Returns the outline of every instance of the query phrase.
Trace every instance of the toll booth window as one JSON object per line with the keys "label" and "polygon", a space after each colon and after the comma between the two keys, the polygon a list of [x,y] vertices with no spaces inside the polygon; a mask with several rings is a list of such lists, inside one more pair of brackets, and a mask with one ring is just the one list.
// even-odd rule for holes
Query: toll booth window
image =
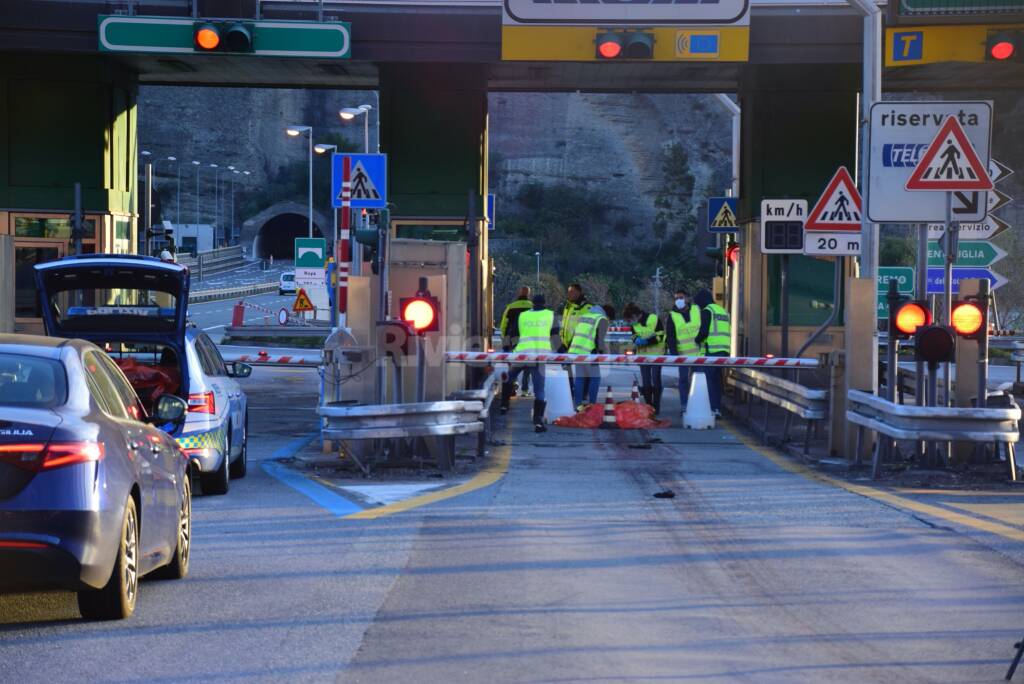
{"label": "toll booth window", "polygon": [[[22,216],[14,218],[15,226],[15,236],[29,238],[71,239],[71,219],[62,218],[26,217]],[[96,222],[92,219],[84,220],[88,240],[94,238],[96,230]]]}
{"label": "toll booth window", "polygon": [[40,299],[34,278],[34,265],[56,260],[60,255],[59,248],[55,246],[15,246],[15,316],[19,318],[38,318],[42,316]]}
{"label": "toll booth window", "polygon": [[[793,326],[816,326],[825,321],[832,311],[833,303],[834,266],[832,261],[792,253],[789,257],[789,323]],[[780,287],[781,277],[781,255],[769,255],[767,279],[768,290],[767,323],[772,326],[781,325]],[[839,313],[838,321],[843,321],[843,292],[840,290]]]}
{"label": "toll booth window", "polygon": [[114,219],[114,253],[131,253],[131,222],[127,219]]}

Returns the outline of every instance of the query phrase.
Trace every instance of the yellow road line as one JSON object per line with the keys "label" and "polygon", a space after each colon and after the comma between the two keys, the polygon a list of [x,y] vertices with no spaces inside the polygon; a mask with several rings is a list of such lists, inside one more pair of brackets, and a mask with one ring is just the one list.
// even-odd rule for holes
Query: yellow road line
{"label": "yellow road line", "polygon": [[788,471],[901,509],[920,513],[989,533],[1014,541],[1024,541],[1024,531],[1011,526],[984,520],[906,498],[878,488],[855,484],[826,475],[801,464],[793,462],[780,454],[755,442],[732,427],[723,422],[723,427],[735,436],[747,447]]}
{"label": "yellow road line", "polygon": [[476,475],[465,483],[449,488],[432,492],[391,504],[364,510],[347,516],[343,519],[375,519],[431,504],[490,486],[502,478],[508,470],[511,456],[511,445],[499,447],[484,468]]}

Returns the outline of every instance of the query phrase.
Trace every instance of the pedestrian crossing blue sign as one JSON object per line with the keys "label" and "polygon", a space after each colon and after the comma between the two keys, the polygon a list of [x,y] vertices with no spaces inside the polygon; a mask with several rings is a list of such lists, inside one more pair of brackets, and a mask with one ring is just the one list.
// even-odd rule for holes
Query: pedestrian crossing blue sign
{"label": "pedestrian crossing blue sign", "polygon": [[736,215],[737,205],[737,198],[729,197],[710,197],[708,201],[708,230],[712,233],[733,233],[738,231],[738,224]]}
{"label": "pedestrian crossing blue sign", "polygon": [[[332,158],[332,206],[342,208],[347,190],[351,208],[381,209],[387,206],[387,163],[385,154],[335,154]],[[347,171],[347,188],[345,181]]]}

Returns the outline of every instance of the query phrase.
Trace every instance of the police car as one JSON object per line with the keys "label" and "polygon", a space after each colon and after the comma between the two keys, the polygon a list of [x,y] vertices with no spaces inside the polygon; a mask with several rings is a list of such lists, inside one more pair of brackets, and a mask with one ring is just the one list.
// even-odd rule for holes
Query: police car
{"label": "police car", "polygon": [[163,426],[178,442],[199,475],[204,494],[227,494],[231,478],[245,477],[247,466],[247,398],[235,379],[250,376],[252,368],[242,363],[225,363],[209,336],[186,323],[190,272],[183,266],[150,257],[122,255],[85,255],[68,257],[35,266],[36,285],[42,299],[43,319],[48,336],[87,339],[104,349],[126,375],[142,401],[142,408],[150,414],[157,399],[166,393],[185,399],[189,408],[185,422]]}

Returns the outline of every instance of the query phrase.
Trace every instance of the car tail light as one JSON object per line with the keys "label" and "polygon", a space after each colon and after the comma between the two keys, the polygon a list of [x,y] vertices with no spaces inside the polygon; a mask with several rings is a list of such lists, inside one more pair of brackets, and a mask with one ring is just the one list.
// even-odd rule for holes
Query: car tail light
{"label": "car tail light", "polygon": [[104,456],[104,449],[102,444],[94,442],[62,442],[47,445],[37,444],[16,444],[0,445],[0,461],[35,472],[43,471],[81,463],[100,461]]}
{"label": "car tail light", "polygon": [[48,547],[45,543],[29,541],[0,539],[0,548],[17,549],[44,549]]}
{"label": "car tail light", "polygon": [[188,412],[216,414],[214,393],[211,391],[200,393],[195,393],[189,394],[188,401]]}

